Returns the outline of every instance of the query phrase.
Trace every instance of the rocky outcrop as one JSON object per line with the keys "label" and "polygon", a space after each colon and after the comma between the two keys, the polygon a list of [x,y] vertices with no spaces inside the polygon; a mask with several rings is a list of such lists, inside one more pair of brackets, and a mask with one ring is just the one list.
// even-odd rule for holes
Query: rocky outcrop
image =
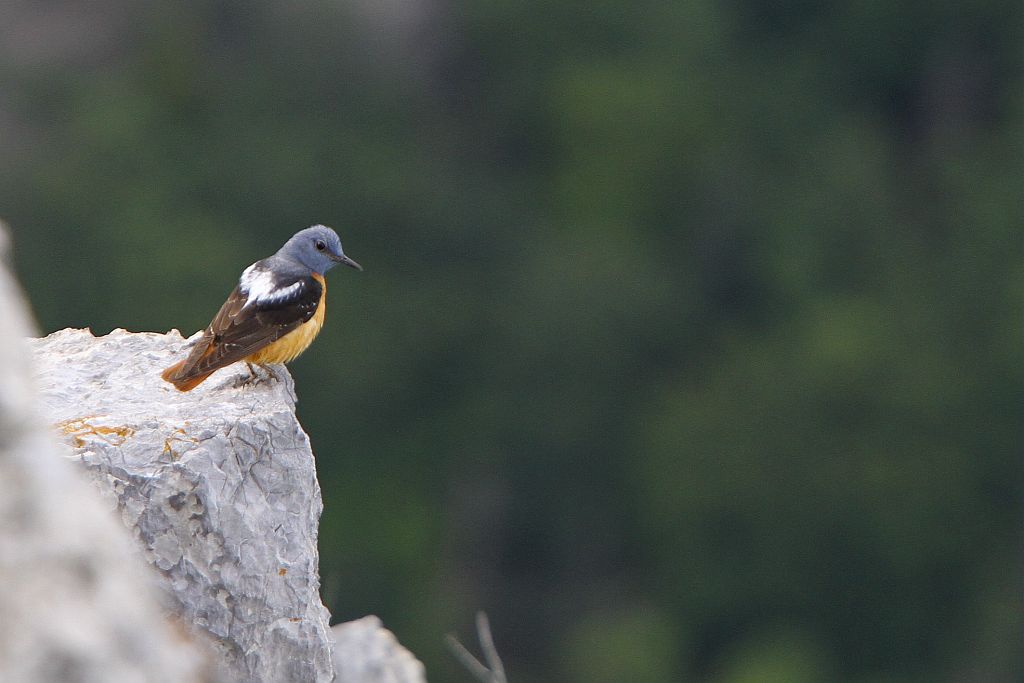
{"label": "rocky outcrop", "polygon": [[6,236],[0,224],[0,400],[0,652],[0,681],[100,683],[224,683],[259,682],[422,683],[424,669],[373,616],[329,629],[329,614],[319,598],[317,528],[322,505],[310,443],[296,419],[294,385],[285,369],[272,381],[245,384],[246,366],[222,370],[191,392],[182,394],[160,379],[160,371],[180,356],[187,342],[178,334],[129,333],[121,329],[99,338],[87,330],[62,330],[42,339],[25,339],[33,332],[25,304],[5,264]]}
{"label": "rocky outcrop", "polygon": [[317,530],[322,505],[310,443],[294,415],[295,396],[290,376],[282,371],[278,381],[243,386],[238,380],[249,375],[246,367],[221,371],[191,392],[181,393],[160,378],[160,371],[181,356],[186,342],[177,334],[129,333],[121,329],[98,339],[88,331],[68,329],[31,342],[44,412],[65,436],[76,455],[160,573],[182,619],[206,637],[217,652],[221,679],[233,681],[332,681],[334,676],[328,614],[319,597]]}
{"label": "rocky outcrop", "polygon": [[78,683],[191,682],[206,680],[201,652],[190,640],[181,624],[164,616],[152,573],[139,556],[124,529],[102,504],[95,491],[54,438],[39,411],[31,381],[24,338],[32,332],[22,297],[3,262],[5,236],[0,226],[0,375],[0,623],[0,681],[35,683],[70,681]]}
{"label": "rocky outcrop", "polygon": [[336,641],[334,656],[337,683],[421,683],[424,679],[424,667],[410,652],[400,645],[392,633],[382,627],[380,620],[372,615],[361,619],[333,626],[332,631]]}
{"label": "rocky outcrop", "polygon": [[214,650],[215,674],[220,681],[256,682],[315,681],[417,683],[424,680],[423,668],[374,617],[329,629],[329,614],[319,598],[317,531],[322,504],[310,442],[296,419],[294,384],[286,369],[253,384],[245,364],[221,370],[191,392],[181,393],[160,378],[160,371],[182,356],[188,343],[175,331],[165,334],[118,331],[97,338],[87,330],[67,329],[30,342],[43,409],[110,506],[116,510],[159,575],[176,612],[198,638]]}

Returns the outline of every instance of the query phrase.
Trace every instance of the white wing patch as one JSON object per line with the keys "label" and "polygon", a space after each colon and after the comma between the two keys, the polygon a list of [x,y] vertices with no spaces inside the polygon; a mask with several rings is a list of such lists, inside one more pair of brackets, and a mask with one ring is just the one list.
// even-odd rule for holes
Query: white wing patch
{"label": "white wing patch", "polygon": [[244,270],[239,282],[241,290],[246,294],[247,300],[242,308],[246,308],[254,304],[265,305],[287,300],[294,297],[304,286],[303,282],[299,281],[285,287],[276,287],[273,274],[267,270],[257,269],[255,263]]}

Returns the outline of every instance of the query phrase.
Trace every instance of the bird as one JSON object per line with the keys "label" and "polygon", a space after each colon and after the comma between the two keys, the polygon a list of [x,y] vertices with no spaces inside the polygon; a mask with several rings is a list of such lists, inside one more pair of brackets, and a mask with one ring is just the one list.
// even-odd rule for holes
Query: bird
{"label": "bird", "polygon": [[315,225],[295,233],[274,255],[251,264],[243,271],[236,286],[186,358],[165,369],[161,377],[183,393],[192,390],[217,370],[240,361],[247,361],[252,378],[257,377],[253,366],[290,362],[308,348],[323,326],[326,307],[326,283],[324,274],[338,263],[362,271],[362,267],[344,253],[340,239],[334,230],[323,225]]}

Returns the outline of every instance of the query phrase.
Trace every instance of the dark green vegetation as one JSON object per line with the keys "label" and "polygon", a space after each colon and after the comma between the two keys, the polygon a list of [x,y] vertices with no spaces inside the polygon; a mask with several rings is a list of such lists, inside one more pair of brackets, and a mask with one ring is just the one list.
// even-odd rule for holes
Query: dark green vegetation
{"label": "dark green vegetation", "polygon": [[476,608],[487,610],[514,683],[1020,680],[1022,324],[1022,4],[1017,0],[940,3],[598,2],[358,3],[290,9],[203,1],[161,11],[109,2],[84,19],[77,4],[12,9],[0,43],[0,214],[14,226],[17,266],[45,332],[67,326],[194,331],[207,323],[245,265],[272,252],[295,230],[318,221],[335,227],[366,273],[331,272],[326,330],[293,369],[323,484],[322,568],[325,599],[339,620],[376,612],[426,663],[434,681],[469,680],[441,647],[445,631],[469,632]]}

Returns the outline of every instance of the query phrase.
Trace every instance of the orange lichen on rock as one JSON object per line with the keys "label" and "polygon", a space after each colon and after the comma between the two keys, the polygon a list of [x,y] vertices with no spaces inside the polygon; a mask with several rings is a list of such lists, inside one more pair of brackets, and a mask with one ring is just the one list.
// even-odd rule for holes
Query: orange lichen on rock
{"label": "orange lichen on rock", "polygon": [[67,420],[57,424],[58,429],[63,433],[72,437],[72,442],[75,448],[83,448],[86,444],[86,438],[92,436],[98,437],[113,445],[119,445],[135,434],[135,430],[129,427],[119,426],[91,425],[88,420],[95,419],[96,415],[91,417],[78,418]]}

